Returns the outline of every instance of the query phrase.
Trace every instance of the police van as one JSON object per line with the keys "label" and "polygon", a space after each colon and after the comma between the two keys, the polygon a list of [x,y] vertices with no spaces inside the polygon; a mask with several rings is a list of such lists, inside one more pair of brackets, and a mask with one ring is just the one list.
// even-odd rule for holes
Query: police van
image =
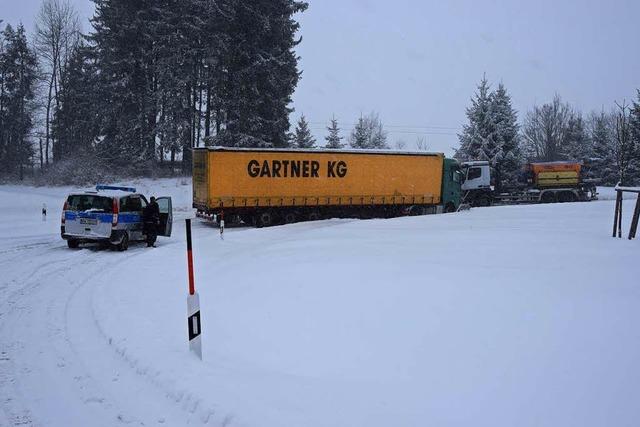
{"label": "police van", "polygon": [[[64,204],[61,220],[61,237],[66,240],[69,248],[76,248],[82,243],[92,242],[108,244],[113,250],[126,251],[131,241],[140,241],[146,239],[143,228],[143,209],[147,206],[148,202],[145,196],[136,192],[136,188],[98,185],[95,191],[69,194]],[[159,204],[160,218],[160,224],[158,228],[158,236],[170,237],[172,228],[172,203],[170,197],[159,197],[155,200]]]}

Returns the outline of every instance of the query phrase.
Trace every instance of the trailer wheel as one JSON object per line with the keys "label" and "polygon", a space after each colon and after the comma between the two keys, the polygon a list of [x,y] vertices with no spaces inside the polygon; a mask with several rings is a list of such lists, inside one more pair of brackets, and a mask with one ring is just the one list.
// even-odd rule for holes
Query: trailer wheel
{"label": "trailer wheel", "polygon": [[268,210],[258,213],[258,214],[256,218],[256,224],[258,228],[267,227],[272,225],[274,221],[274,216],[272,211]]}
{"label": "trailer wheel", "polygon": [[316,221],[321,219],[321,216],[319,211],[314,209],[308,215],[308,220],[311,221]]}
{"label": "trailer wheel", "polygon": [[454,204],[450,202],[446,204],[445,209],[444,208],[445,213],[451,213],[456,212],[456,208]]}
{"label": "trailer wheel", "polygon": [[68,248],[73,249],[75,249],[79,247],[79,242],[76,240],[72,239],[68,239],[67,242]]}
{"label": "trailer wheel", "polygon": [[297,216],[295,212],[293,211],[289,211],[284,214],[284,223],[287,224],[291,224],[297,222]]}
{"label": "trailer wheel", "polygon": [[575,202],[577,199],[575,194],[571,191],[563,191],[558,194],[558,201],[562,203],[567,202]]}
{"label": "trailer wheel", "polygon": [[541,199],[540,199],[542,203],[555,203],[557,200],[556,193],[551,191],[546,191],[541,195]]}

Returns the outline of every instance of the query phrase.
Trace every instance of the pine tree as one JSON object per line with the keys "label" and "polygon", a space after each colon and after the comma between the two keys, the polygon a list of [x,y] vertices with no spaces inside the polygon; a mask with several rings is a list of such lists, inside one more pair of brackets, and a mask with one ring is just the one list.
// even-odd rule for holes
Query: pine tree
{"label": "pine tree", "polygon": [[352,148],[363,149],[388,149],[387,140],[387,134],[379,117],[374,111],[365,117],[361,116],[353,130],[349,138],[350,145]]}
{"label": "pine tree", "polygon": [[113,0],[94,0],[96,4],[96,11],[92,20],[94,31],[90,38],[96,48],[101,90],[105,96],[101,105],[103,118],[102,128],[104,152],[109,154],[113,163],[117,165],[126,166],[154,159],[155,152],[157,107],[155,93],[155,70],[154,41],[151,31],[159,20],[162,9],[147,1]]}
{"label": "pine tree", "polygon": [[567,122],[567,128],[564,137],[563,145],[564,157],[569,160],[581,161],[593,157],[593,150],[591,141],[587,134],[582,116],[579,112],[572,112]]}
{"label": "pine tree", "polygon": [[295,131],[294,137],[294,141],[295,147],[303,149],[315,148],[315,141],[309,129],[308,124],[304,115],[302,114],[297,124]]}
{"label": "pine tree", "polygon": [[[182,168],[187,171],[191,166],[191,148],[200,145],[201,138],[203,92],[218,84],[214,74],[208,71],[215,65],[221,49],[220,35],[223,28],[219,13],[213,11],[213,4],[205,0],[186,0],[181,2],[159,2],[156,6],[155,20],[148,26],[149,37],[154,40],[153,83],[154,88],[151,98],[155,100],[157,111],[156,131],[158,144],[157,157],[162,163],[167,152],[173,165],[177,157],[182,151]],[[210,103],[212,98],[208,92],[206,96]]]}
{"label": "pine tree", "polygon": [[[501,83],[491,97],[491,120],[495,130],[495,134],[496,152],[491,165],[494,167],[497,185],[500,187],[504,185],[508,186],[513,185],[517,182],[517,176],[522,164],[522,154],[520,149],[519,128],[517,121],[517,113],[512,106],[511,99],[502,83]],[[490,156],[485,153],[485,158]]]}
{"label": "pine tree", "polygon": [[342,138],[339,134],[339,130],[337,121],[335,116],[332,117],[330,126],[326,127],[329,133],[325,138],[326,142],[326,148],[333,149],[340,149],[344,147],[344,144],[341,143]]}
{"label": "pine tree", "polygon": [[379,117],[377,113],[371,113],[365,120],[368,125],[370,129],[370,135],[369,148],[378,149],[389,149],[389,146],[387,144],[387,133],[384,129],[382,122]]}
{"label": "pine tree", "polygon": [[469,122],[463,128],[463,132],[459,135],[460,147],[456,152],[454,157],[462,161],[473,160],[487,160],[495,162],[497,156],[500,154],[497,148],[497,144],[495,140],[495,127],[492,118],[492,97],[489,84],[485,75],[481,81],[477,88],[477,92],[471,102],[471,106],[467,108],[466,113]]}
{"label": "pine tree", "polygon": [[360,149],[364,149],[368,148],[368,144],[370,137],[370,133],[366,123],[364,117],[361,115],[352,132],[349,140],[351,148]]}
{"label": "pine tree", "polygon": [[53,135],[58,142],[54,146],[54,158],[61,160],[82,157],[93,153],[94,144],[98,141],[100,133],[100,121],[101,111],[97,108],[100,104],[99,100],[101,96],[98,89],[98,75],[93,59],[95,52],[88,46],[82,43],[73,49],[59,93],[59,106],[52,122]]}
{"label": "pine tree", "polygon": [[29,165],[34,152],[29,138],[29,134],[33,125],[33,109],[34,87],[37,75],[37,64],[35,54],[30,48],[28,44],[24,27],[20,24],[15,31],[8,24],[2,33],[3,47],[0,56],[0,167],[3,173],[12,173],[19,171],[22,180],[24,167]]}
{"label": "pine tree", "polygon": [[294,14],[304,11],[308,6],[306,2],[291,0],[259,0],[248,2],[241,0],[226,0],[230,4],[225,54],[222,58],[222,65],[226,72],[224,87],[225,129],[231,136],[226,139],[242,141],[253,146],[257,144],[278,147],[288,146],[286,134],[290,126],[289,118],[292,95],[299,80],[298,57],[294,50],[301,40],[295,37],[300,25],[293,18]]}
{"label": "pine tree", "polygon": [[590,121],[591,125],[590,137],[593,145],[593,156],[591,160],[592,167],[591,175],[598,180],[601,185],[615,185],[617,182],[617,173],[615,167],[615,161],[613,153],[613,117],[602,112],[599,114],[593,114]]}

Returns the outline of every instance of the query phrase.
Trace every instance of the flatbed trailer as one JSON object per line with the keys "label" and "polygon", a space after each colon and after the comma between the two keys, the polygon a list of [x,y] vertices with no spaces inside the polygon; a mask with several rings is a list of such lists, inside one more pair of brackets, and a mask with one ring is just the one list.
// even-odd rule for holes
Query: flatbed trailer
{"label": "flatbed trailer", "polygon": [[497,192],[491,182],[492,178],[491,168],[488,161],[475,161],[462,163],[463,182],[462,187],[463,196],[462,203],[474,206],[488,206],[492,204],[520,204],[589,201],[597,199],[596,180],[582,178],[582,164],[578,162],[535,162],[527,164],[524,173],[526,180],[517,187],[511,188],[504,188]]}

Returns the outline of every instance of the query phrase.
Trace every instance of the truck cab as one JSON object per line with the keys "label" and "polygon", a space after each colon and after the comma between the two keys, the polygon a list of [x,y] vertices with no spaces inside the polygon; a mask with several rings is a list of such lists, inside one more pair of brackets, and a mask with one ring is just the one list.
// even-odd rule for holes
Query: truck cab
{"label": "truck cab", "polygon": [[472,206],[489,206],[492,200],[494,188],[491,184],[491,169],[488,161],[471,161],[461,163],[462,185],[461,183],[462,197],[462,203],[470,204]]}

